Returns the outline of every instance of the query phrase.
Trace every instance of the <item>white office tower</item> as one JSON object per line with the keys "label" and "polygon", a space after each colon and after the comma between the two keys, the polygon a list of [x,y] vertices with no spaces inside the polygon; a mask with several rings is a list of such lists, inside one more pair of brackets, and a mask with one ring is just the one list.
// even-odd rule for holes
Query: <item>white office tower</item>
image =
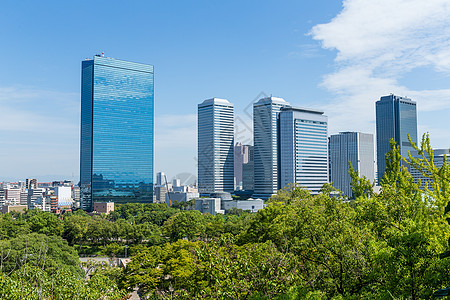
{"label": "white office tower", "polygon": [[328,118],[320,111],[309,109],[293,107],[281,108],[279,119],[280,125],[280,159],[281,177],[280,184],[282,188],[292,183],[296,183],[312,192],[312,194],[317,194],[323,185],[328,182],[328,139],[327,134]]}
{"label": "white office tower", "polygon": [[160,186],[165,184],[165,173],[163,172],[158,172],[156,176],[156,186]]}
{"label": "white office tower", "polygon": [[234,153],[233,149],[234,141],[234,105],[225,99],[211,98],[198,105],[198,188],[201,195],[222,191],[231,192],[234,190]]}
{"label": "white office tower", "polygon": [[272,97],[263,98],[253,104],[254,149],[254,197],[266,199],[277,193],[279,187],[278,168],[278,132],[277,119],[281,108],[289,106],[288,102],[281,98],[276,97]]}
{"label": "white office tower", "polygon": [[347,197],[352,197],[353,193],[351,187],[351,179],[349,173],[349,163],[350,161],[355,171],[358,171],[360,176],[364,176],[373,183],[375,177],[374,148],[374,139],[373,134],[369,134],[357,132],[342,132],[335,135],[331,135],[329,143],[331,176],[330,180],[334,185],[334,187],[342,191]]}
{"label": "white office tower", "polygon": [[172,181],[172,186],[173,188],[177,187],[181,187],[181,180],[177,178],[174,178]]}

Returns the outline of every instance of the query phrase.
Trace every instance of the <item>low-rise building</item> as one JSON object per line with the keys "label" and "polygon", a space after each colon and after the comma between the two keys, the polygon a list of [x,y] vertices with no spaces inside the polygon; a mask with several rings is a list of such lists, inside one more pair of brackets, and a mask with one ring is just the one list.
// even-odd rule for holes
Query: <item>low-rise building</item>
{"label": "low-rise building", "polygon": [[114,211],[114,202],[94,202],[93,212],[108,214],[113,211]]}
{"label": "low-rise building", "polygon": [[233,208],[241,209],[243,210],[247,210],[251,212],[256,212],[259,210],[264,208],[264,201],[261,199],[251,199],[251,198],[247,200],[232,200],[222,201],[222,206],[221,208],[226,212]]}
{"label": "low-rise building", "polygon": [[3,214],[9,213],[14,211],[22,213],[24,213],[27,209],[28,208],[27,205],[6,205],[1,208]]}
{"label": "low-rise building", "polygon": [[181,202],[186,202],[199,197],[199,193],[197,192],[168,192],[165,197],[165,203],[170,206],[172,204],[176,201]]}
{"label": "low-rise building", "polygon": [[203,213],[208,213],[212,215],[216,215],[218,213],[224,214],[224,210],[221,209],[221,199],[219,198],[196,198],[195,201],[195,210],[197,210]]}

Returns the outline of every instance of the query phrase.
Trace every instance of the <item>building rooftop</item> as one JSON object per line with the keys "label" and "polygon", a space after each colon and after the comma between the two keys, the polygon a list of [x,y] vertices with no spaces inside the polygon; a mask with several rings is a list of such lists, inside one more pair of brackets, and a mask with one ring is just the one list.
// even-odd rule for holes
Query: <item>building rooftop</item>
{"label": "building rooftop", "polygon": [[225,105],[232,106],[234,105],[227,100],[225,99],[215,98],[215,97],[210,99],[204,100],[201,104],[197,105],[200,107],[205,106],[217,104],[215,105]]}
{"label": "building rooftop", "polygon": [[407,102],[415,103],[417,102],[413,101],[409,98],[395,95],[393,94],[391,94],[387,96],[381,96],[379,101],[388,101],[399,100]]}
{"label": "building rooftop", "polygon": [[290,106],[287,107],[284,107],[280,109],[283,111],[290,111],[290,110],[294,111],[310,113],[319,114],[321,115],[325,113],[322,111],[306,108]]}
{"label": "building rooftop", "polygon": [[258,102],[255,103],[255,105],[262,105],[272,103],[280,104],[285,105],[290,105],[289,103],[282,98],[270,96],[270,97],[261,98]]}

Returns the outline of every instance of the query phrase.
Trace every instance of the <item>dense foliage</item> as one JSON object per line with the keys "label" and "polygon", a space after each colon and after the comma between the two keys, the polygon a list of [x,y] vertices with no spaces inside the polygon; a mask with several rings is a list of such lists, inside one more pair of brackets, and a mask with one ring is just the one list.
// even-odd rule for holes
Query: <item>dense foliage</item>
{"label": "dense foliage", "polygon": [[[448,242],[450,228],[445,215],[450,209],[450,171],[447,162],[441,167],[435,165],[428,137],[424,136],[420,147],[414,146],[421,157],[404,159],[395,145],[387,156],[387,168],[380,192],[373,191],[373,184],[350,168],[354,198],[348,199],[330,184],[323,187],[321,193],[313,196],[297,185],[291,185],[281,190],[267,202],[267,207],[254,214],[234,209],[231,214],[213,216],[188,209],[188,205],[177,204],[175,208],[162,204],[119,204],[111,215],[90,216],[81,211],[59,217],[39,211],[28,211],[24,214],[7,214],[0,217],[0,299],[125,299],[127,293],[137,289],[142,296],[154,299],[418,299],[448,294],[450,283],[450,255]],[[88,276],[80,269],[77,256],[89,254],[116,256],[132,255],[132,259],[125,268],[98,267]],[[415,183],[405,164],[410,164],[432,179],[430,184]]]}

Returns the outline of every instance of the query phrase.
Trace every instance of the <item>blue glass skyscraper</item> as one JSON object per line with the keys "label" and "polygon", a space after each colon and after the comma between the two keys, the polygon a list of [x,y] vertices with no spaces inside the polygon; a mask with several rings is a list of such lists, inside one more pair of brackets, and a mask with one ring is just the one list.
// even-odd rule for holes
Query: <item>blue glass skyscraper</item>
{"label": "blue glass skyscraper", "polygon": [[390,151],[390,142],[391,138],[395,140],[396,144],[400,147],[400,152],[403,157],[408,157],[408,152],[413,150],[408,139],[408,134],[410,135],[411,139],[414,143],[417,143],[417,121],[416,102],[415,102],[408,98],[392,95],[380,97],[380,100],[376,102],[376,122],[377,144],[377,156],[378,178],[378,182],[381,182],[385,172],[386,167],[385,154]]}
{"label": "blue glass skyscraper", "polygon": [[92,211],[93,202],[100,202],[111,201],[124,203],[129,202],[152,202],[153,176],[154,94],[154,79],[153,66],[144,64],[124,61],[97,55],[92,59],[82,61],[81,106],[80,180],[81,194],[81,206],[84,210]]}

